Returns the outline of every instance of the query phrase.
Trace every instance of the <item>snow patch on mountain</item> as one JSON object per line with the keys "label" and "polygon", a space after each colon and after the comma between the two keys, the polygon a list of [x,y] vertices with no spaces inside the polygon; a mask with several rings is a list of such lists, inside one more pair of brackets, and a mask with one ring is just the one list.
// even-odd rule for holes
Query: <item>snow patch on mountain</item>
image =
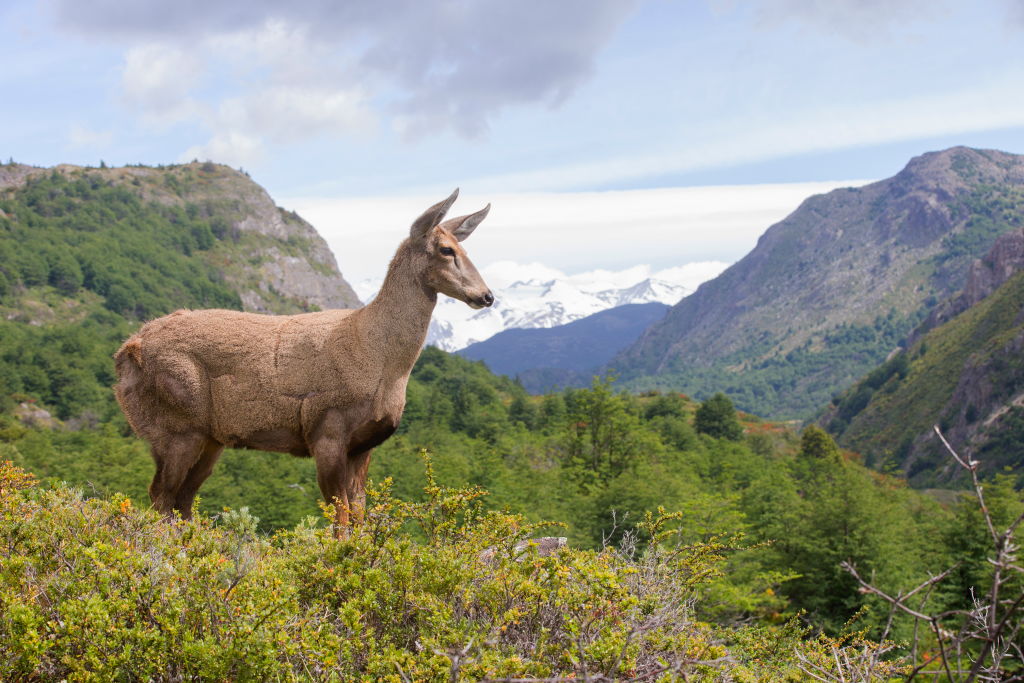
{"label": "snow patch on mountain", "polygon": [[[618,271],[596,270],[571,275],[539,263],[522,264],[510,261],[500,261],[482,268],[481,273],[497,298],[491,308],[473,310],[463,302],[440,295],[428,333],[427,343],[449,351],[454,351],[487,339],[501,331],[514,328],[547,328],[568,323],[600,311],[632,303],[658,302],[673,305],[692,292],[703,282],[720,274],[729,264],[718,261],[696,262],[656,271],[644,264]],[[363,280],[354,286],[363,302],[372,299],[380,285],[380,280]]]}

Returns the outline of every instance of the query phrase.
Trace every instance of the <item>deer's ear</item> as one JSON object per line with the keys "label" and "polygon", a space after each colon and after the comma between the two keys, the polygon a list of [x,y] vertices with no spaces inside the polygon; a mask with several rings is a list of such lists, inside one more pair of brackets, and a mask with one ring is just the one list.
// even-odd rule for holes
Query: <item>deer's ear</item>
{"label": "deer's ear", "polygon": [[464,241],[487,216],[490,208],[490,203],[481,210],[475,213],[456,218],[450,219],[441,224],[441,227],[452,233],[459,242]]}
{"label": "deer's ear", "polygon": [[458,197],[459,191],[457,187],[452,194],[446,199],[432,206],[428,209],[418,218],[413,223],[410,230],[410,237],[415,238],[422,238],[434,227],[440,224],[447,212]]}

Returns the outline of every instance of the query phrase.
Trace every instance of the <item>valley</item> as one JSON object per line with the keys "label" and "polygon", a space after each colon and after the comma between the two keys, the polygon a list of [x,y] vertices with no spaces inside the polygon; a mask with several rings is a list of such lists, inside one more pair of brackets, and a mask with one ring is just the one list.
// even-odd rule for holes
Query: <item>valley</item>
{"label": "valley", "polygon": [[[973,498],[959,491],[966,479],[927,434],[936,422],[966,457],[979,459],[994,523],[1008,526],[1022,511],[1021,374],[1024,163],[1015,155],[958,148],[917,158],[892,180],[808,199],[792,216],[770,228],[750,255],[689,291],[684,279],[668,280],[648,271],[569,280],[528,277],[507,283],[508,307],[488,310],[494,321],[438,313],[452,347],[486,335],[453,353],[428,345],[411,373],[403,419],[395,435],[376,449],[370,466],[385,536],[337,542],[371,564],[382,549],[422,568],[421,547],[441,556],[458,547],[448,571],[468,571],[470,540],[544,533],[564,536],[579,562],[608,562],[610,549],[641,543],[654,553],[661,538],[715,558],[717,568],[694,584],[693,610],[731,646],[738,671],[760,666],[735,639],[780,638],[801,620],[830,638],[841,638],[851,617],[871,637],[911,638],[915,620],[890,613],[881,597],[862,591],[839,561],[851,561],[882,590],[897,593],[955,565],[961,568],[928,603],[936,611],[970,610],[973,589],[991,582],[985,524]],[[102,534],[115,517],[147,529],[146,504],[153,463],[113,402],[111,353],[143,320],[186,306],[289,313],[360,304],[313,227],[280,208],[244,174],[211,163],[158,168],[0,167],[0,457],[10,482],[30,471],[41,485],[0,488],[0,497],[45,527],[32,502],[40,495],[68,513],[59,530],[104,511],[83,534]],[[264,554],[268,582],[285,570],[278,552],[307,553],[322,528],[315,468],[308,459],[229,449],[201,493],[194,536]],[[772,671],[796,670],[783,658],[772,660]],[[14,538],[19,529],[0,520],[0,532]],[[794,648],[820,642],[801,632]],[[355,601],[362,588],[338,588]],[[0,572],[12,586],[24,579]]]}

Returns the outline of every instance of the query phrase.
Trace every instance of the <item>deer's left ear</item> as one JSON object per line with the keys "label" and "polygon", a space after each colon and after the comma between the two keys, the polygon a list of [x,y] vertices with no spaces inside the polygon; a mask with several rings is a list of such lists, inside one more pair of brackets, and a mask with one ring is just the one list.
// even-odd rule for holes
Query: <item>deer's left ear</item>
{"label": "deer's left ear", "polygon": [[454,235],[459,242],[464,241],[487,216],[490,208],[490,203],[481,210],[475,213],[460,217],[450,219],[441,224],[440,226]]}
{"label": "deer's left ear", "polygon": [[415,238],[422,238],[434,227],[440,224],[447,212],[458,197],[459,191],[457,187],[452,194],[446,199],[432,206],[423,213],[412,225],[410,229],[410,237]]}

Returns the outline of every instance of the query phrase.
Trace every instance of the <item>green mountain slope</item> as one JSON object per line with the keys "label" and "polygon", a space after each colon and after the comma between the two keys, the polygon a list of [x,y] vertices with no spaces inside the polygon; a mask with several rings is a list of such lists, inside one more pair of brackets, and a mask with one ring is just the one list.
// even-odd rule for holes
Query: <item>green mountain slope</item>
{"label": "green mountain slope", "polygon": [[264,191],[242,173],[210,163],[156,168],[138,167],[90,169],[66,166],[46,170],[16,164],[0,165],[0,402],[39,400],[64,419],[91,414],[90,419],[109,417],[113,409],[111,353],[139,322],[184,307],[221,307],[262,311],[289,312],[358,305],[357,299],[338,271],[327,245],[305,221],[276,207]]}
{"label": "green mountain slope", "polygon": [[915,158],[895,177],[859,188],[842,189],[806,200],[794,213],[768,230],[748,255],[686,298],[609,365],[634,387],[675,388],[701,397],[725,390],[746,410],[773,417],[806,417],[885,359],[937,303],[962,288],[971,262],[986,252],[999,235],[1024,224],[1024,157],[995,151],[955,148]]}
{"label": "green mountain slope", "polygon": [[1024,441],[1024,320],[1024,231],[1002,236],[985,259],[976,263],[963,293],[937,309],[938,313],[928,321],[934,328],[914,334],[915,341],[836,400],[820,420],[846,446],[862,453],[876,466],[902,469],[914,484],[922,486],[944,485],[960,475],[931,428],[937,423],[961,455],[979,460],[986,471],[998,471],[1005,467],[1024,473],[1024,455],[1019,448]]}

